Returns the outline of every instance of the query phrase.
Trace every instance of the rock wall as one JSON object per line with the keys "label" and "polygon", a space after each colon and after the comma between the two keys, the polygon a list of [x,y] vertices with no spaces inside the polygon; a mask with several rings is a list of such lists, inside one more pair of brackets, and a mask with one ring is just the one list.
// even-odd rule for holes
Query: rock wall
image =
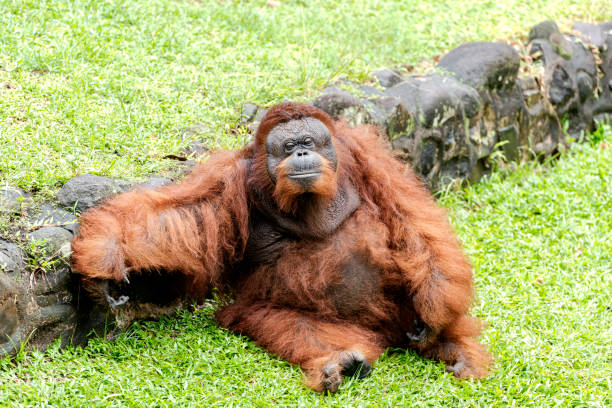
{"label": "rock wall", "polygon": [[[388,139],[396,155],[412,165],[434,190],[450,182],[466,180],[474,182],[489,171],[492,158],[502,155],[508,161],[520,161],[540,155],[550,155],[567,146],[582,135],[595,129],[597,121],[612,117],[612,22],[597,24],[577,23],[571,34],[561,34],[555,22],[547,21],[533,27],[529,34],[529,43],[523,47],[515,47],[499,42],[478,42],[465,44],[454,49],[440,59],[432,75],[407,75],[393,69],[385,69],[374,73],[375,84],[357,84],[342,80],[326,89],[311,103],[335,117],[344,117],[352,124],[370,123],[379,127],[382,135]],[[254,128],[266,110],[247,104],[242,120]]]}
{"label": "rock wall", "polygon": [[[384,69],[373,74],[373,83],[363,84],[341,81],[327,88],[311,103],[335,117],[344,117],[352,124],[374,124],[388,141],[396,156],[410,164],[435,189],[452,182],[476,181],[490,170],[490,161],[502,154],[508,161],[518,161],[552,153],[567,147],[584,133],[595,129],[598,120],[609,120],[612,116],[612,22],[597,24],[577,23],[570,34],[561,34],[555,23],[548,21],[537,25],[529,32],[529,44],[519,48],[503,43],[476,42],[457,47],[440,59],[435,73],[427,75],[407,75],[395,69]],[[32,210],[29,196],[16,187],[0,187],[0,213],[9,214],[20,223],[21,244],[0,240],[0,353],[15,354],[25,343],[28,347],[43,348],[59,337],[62,344],[81,344],[93,333],[109,333],[108,323],[116,318],[91,303],[80,291],[77,278],[70,273],[68,262],[71,241],[78,228],[78,220],[69,210],[84,211],[112,195],[130,188],[129,182],[90,175],[81,175],[69,181],[56,196],[60,207],[48,205]],[[254,129],[265,112],[264,108],[246,103],[239,124]],[[168,183],[168,179],[155,177],[139,187],[152,188]],[[199,154],[207,149],[195,141],[190,149]],[[191,127],[185,134],[185,138],[200,131],[198,127]]]}

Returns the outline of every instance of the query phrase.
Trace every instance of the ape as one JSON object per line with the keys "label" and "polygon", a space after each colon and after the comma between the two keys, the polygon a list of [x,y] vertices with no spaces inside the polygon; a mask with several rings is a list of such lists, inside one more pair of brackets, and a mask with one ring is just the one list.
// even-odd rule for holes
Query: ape
{"label": "ape", "polygon": [[[388,347],[410,347],[430,358],[438,358],[457,377],[485,377],[490,357],[476,339],[481,329],[478,320],[468,315],[472,292],[471,268],[442,212],[412,171],[393,159],[372,127],[350,128],[314,107],[285,102],[270,109],[259,126],[254,141],[238,152],[217,152],[180,183],[155,190],[125,193],[82,215],[80,232],[73,242],[73,268],[84,277],[89,290],[112,308],[121,308],[147,295],[152,299],[179,294],[194,299],[203,299],[214,287],[232,299],[215,314],[219,325],[252,338],[257,344],[303,368],[309,386],[318,391],[336,392],[344,376],[368,376],[373,362]],[[147,289],[146,281],[163,278],[163,285],[152,292]]]}

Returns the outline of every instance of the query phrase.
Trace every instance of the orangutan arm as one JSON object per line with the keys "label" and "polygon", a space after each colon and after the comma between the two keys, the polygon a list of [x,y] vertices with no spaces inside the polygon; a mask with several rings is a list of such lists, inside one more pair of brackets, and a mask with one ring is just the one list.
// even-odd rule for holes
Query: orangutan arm
{"label": "orangutan arm", "polygon": [[406,290],[406,297],[411,299],[419,320],[414,322],[415,332],[407,334],[409,339],[416,342],[424,342],[468,312],[472,296],[472,270],[448,221],[445,211],[439,207],[412,169],[391,158],[386,147],[373,128],[362,127],[353,129],[345,129],[345,139],[358,166],[353,171],[360,176],[357,180],[361,196],[376,206],[378,215],[389,231],[389,245]]}
{"label": "orangutan arm", "polygon": [[122,194],[93,209],[87,211],[80,217],[80,230],[73,242],[73,269],[87,281],[96,280],[128,281],[131,272],[150,270],[178,272],[213,284],[218,281],[224,265],[236,262],[241,258],[248,232],[248,210],[246,192],[246,163],[238,153],[221,152],[215,154],[203,165],[196,169],[180,184],[161,187],[155,190],[135,191]]}

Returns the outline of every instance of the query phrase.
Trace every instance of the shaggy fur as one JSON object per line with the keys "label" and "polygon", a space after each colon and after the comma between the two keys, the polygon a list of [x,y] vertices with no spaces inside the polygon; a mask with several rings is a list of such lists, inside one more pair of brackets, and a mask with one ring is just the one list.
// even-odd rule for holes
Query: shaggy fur
{"label": "shaggy fur", "polygon": [[[394,160],[373,127],[348,128],[344,122],[335,122],[318,108],[286,102],[271,109],[262,121],[253,143],[236,152],[218,152],[192,172],[181,184],[162,187],[156,190],[125,193],[82,215],[80,232],[73,242],[73,267],[89,282],[109,281],[120,282],[127,275],[161,273],[180,277],[184,295],[202,300],[215,287],[231,296],[232,301],[215,315],[220,325],[251,337],[256,343],[304,369],[311,388],[334,392],[347,373],[371,363],[388,347],[412,347],[427,357],[441,359],[457,377],[485,377],[491,358],[476,339],[480,332],[480,322],[468,315],[472,294],[472,272],[446,217],[411,169]],[[314,116],[330,129],[339,162],[335,173],[328,168],[323,181],[314,192],[299,195],[291,185],[273,184],[266,168],[266,136],[277,124]],[[88,288],[100,297],[99,286],[90,284]],[[416,339],[422,325],[428,329],[423,337]]]}

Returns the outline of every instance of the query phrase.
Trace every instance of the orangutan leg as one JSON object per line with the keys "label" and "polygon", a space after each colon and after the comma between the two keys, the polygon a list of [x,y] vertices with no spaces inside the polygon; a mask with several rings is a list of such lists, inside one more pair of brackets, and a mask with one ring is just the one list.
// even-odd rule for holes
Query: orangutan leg
{"label": "orangutan leg", "polygon": [[480,332],[480,322],[476,319],[469,316],[462,316],[443,330],[438,337],[433,340],[429,345],[421,349],[424,356],[430,358],[434,358],[443,361],[446,365],[446,370],[459,378],[484,378],[488,373],[488,368],[491,364],[492,360],[489,354],[483,345],[478,342],[476,338]]}
{"label": "orangutan leg", "polygon": [[217,313],[217,319],[222,326],[250,337],[260,346],[292,363],[299,365],[305,372],[307,385],[317,391],[335,393],[338,389],[344,376],[363,378],[371,373],[371,365],[385,349],[378,341],[375,334],[357,326],[346,323],[323,321],[315,315],[308,315],[288,309],[279,309],[264,305],[246,306],[242,309],[235,304]]}

